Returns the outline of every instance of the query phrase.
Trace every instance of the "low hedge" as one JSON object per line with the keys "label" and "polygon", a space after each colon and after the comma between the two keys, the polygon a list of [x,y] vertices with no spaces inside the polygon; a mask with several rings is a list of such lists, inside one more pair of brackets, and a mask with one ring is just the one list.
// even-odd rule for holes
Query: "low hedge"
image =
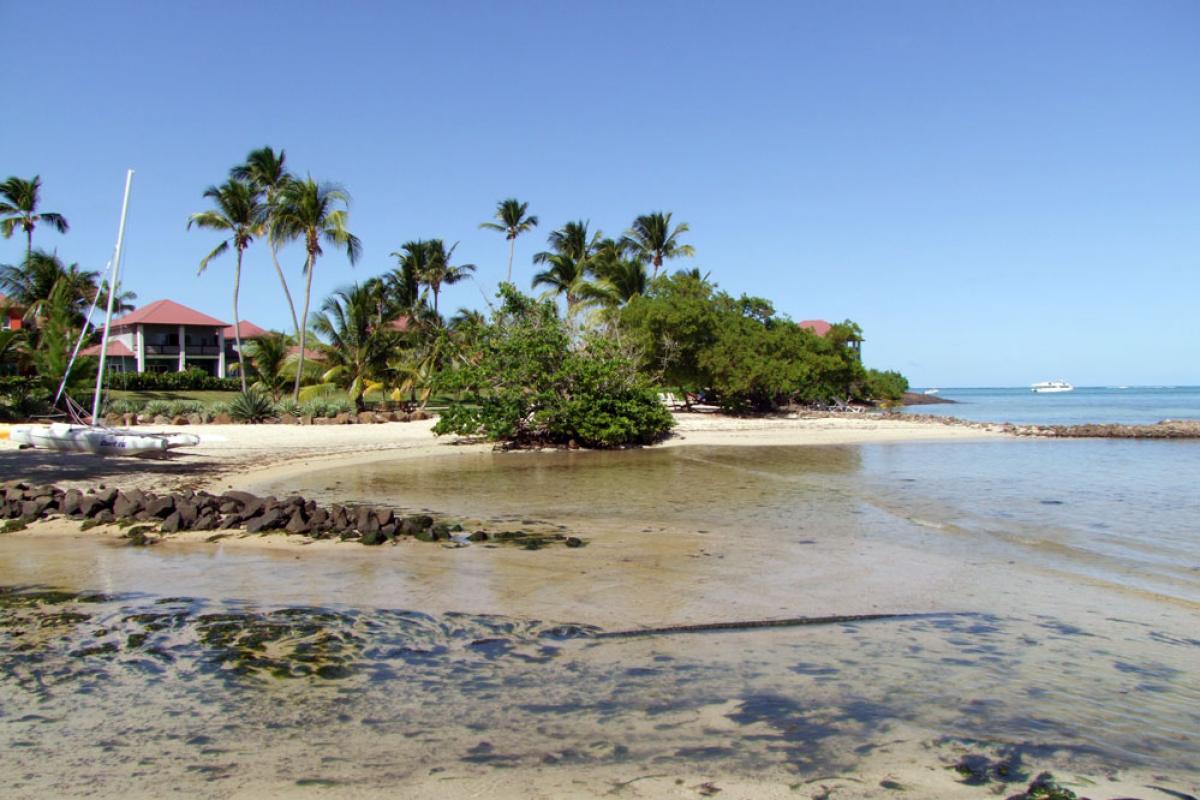
{"label": "low hedge", "polygon": [[184,372],[146,372],[142,373],[128,372],[112,373],[105,381],[112,389],[138,391],[166,391],[197,390],[240,391],[241,387],[239,378],[217,378],[199,369],[190,369]]}

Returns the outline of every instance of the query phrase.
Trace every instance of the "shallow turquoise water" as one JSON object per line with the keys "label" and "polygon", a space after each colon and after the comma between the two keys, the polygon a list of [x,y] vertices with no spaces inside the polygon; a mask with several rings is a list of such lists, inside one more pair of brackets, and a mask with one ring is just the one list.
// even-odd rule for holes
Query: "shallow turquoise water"
{"label": "shallow turquoise water", "polygon": [[1008,422],[1023,424],[1058,424],[1065,425],[1095,423],[1147,424],[1167,419],[1200,419],[1200,386],[1180,387],[1077,387],[1073,392],[1042,394],[1034,393],[1028,388],[940,388],[938,396],[956,403],[943,405],[913,406],[905,409],[910,413],[952,416],[975,421]]}

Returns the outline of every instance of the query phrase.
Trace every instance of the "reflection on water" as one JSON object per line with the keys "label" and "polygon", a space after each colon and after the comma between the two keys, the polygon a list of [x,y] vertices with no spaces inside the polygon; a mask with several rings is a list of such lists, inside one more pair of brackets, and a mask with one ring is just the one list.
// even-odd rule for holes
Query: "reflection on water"
{"label": "reflection on water", "polygon": [[700,764],[721,774],[807,776],[853,772],[878,744],[910,743],[932,767],[953,759],[953,742],[1089,773],[1132,765],[1184,774],[1200,769],[1191,733],[1200,726],[1200,695],[1187,669],[1200,657],[1200,641],[1165,636],[1148,624],[1123,624],[1101,635],[1046,616],[1028,622],[985,615],[957,615],[803,628],[598,640],[594,628],[485,616],[360,609],[272,608],[235,602],[5,590],[0,596],[0,695],[5,699],[0,748],[20,755],[22,776],[8,776],[19,794],[54,781],[68,794],[101,779],[108,795],[138,783],[138,771],[152,771],[157,780],[216,780],[228,791],[268,774],[371,789],[403,776],[465,764],[500,767],[627,763],[664,768]]}
{"label": "reflection on water", "polygon": [[744,524],[757,508],[775,508],[829,491],[828,475],[851,475],[859,469],[862,457],[858,447],[830,448],[682,448],[602,452],[480,453],[397,461],[377,461],[340,467],[335,476],[321,471],[256,486],[261,492],[286,494],[298,491],[326,502],[349,497],[406,507],[423,507],[483,518],[547,517],[557,519],[591,519],[609,524],[669,520],[675,523],[718,521],[724,524]]}

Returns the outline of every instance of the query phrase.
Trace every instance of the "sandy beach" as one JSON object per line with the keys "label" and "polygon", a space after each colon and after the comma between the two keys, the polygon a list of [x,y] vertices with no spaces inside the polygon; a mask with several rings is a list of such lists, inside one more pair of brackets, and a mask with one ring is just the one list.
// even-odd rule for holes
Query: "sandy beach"
{"label": "sandy beach", "polygon": [[[200,446],[172,452],[165,458],[108,458],[32,450],[20,451],[7,439],[0,441],[0,481],[14,480],[84,486],[106,481],[114,486],[166,491],[187,488],[215,491],[258,480],[275,470],[320,465],[333,470],[340,459],[356,462],[368,458],[419,458],[433,455],[491,450],[490,444],[465,443],[452,436],[438,438],[431,433],[433,419],[420,422],[329,426],[269,425],[137,426],[133,430],[197,434],[201,439]],[[821,418],[736,418],[715,414],[677,413],[675,433],[656,448],[693,444],[730,445],[828,445],[912,441],[948,441],[1003,436],[1000,432],[929,422],[874,418],[868,415],[840,415]]]}

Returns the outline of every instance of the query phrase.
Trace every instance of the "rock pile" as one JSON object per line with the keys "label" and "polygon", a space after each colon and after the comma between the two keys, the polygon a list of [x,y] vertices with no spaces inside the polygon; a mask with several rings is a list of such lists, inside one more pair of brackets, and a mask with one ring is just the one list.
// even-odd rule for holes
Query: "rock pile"
{"label": "rock pile", "polygon": [[1200,420],[1164,420],[1154,424],[1138,425],[1116,424],[1047,425],[979,422],[948,416],[922,414],[885,413],[884,418],[904,421],[957,426],[1021,436],[1055,438],[1122,438],[1145,439],[1189,439],[1200,438]]}
{"label": "rock pile", "polygon": [[[0,490],[0,518],[27,522],[59,515],[93,525],[140,521],[156,526],[160,532],[238,530],[254,533],[280,531],[321,539],[356,539],[366,545],[377,545],[406,535],[425,541],[449,540],[453,534],[463,530],[461,525],[451,525],[424,514],[399,516],[390,508],[332,504],[327,508],[299,495],[280,499],[234,490],[219,495],[189,491],[160,495],[136,489],[123,491],[108,486],[86,491],[15,483]],[[477,542],[489,538],[487,532],[479,531],[468,537]]]}

